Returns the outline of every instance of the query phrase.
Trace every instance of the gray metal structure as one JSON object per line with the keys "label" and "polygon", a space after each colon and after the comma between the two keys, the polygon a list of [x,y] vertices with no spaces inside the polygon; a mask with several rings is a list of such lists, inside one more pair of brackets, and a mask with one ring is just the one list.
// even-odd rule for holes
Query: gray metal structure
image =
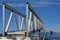
{"label": "gray metal structure", "polygon": [[[26,36],[29,36],[29,34],[32,30],[32,32],[35,31],[36,33],[37,29],[40,33],[41,29],[43,29],[43,22],[42,21],[38,16],[34,10],[29,3],[26,3],[26,16],[22,13],[18,11],[12,7],[5,3],[3,3],[3,31],[2,35],[5,36],[6,34],[11,35],[15,35],[24,34],[24,36],[26,32]],[[13,32],[8,32],[8,28],[9,28],[12,17],[13,16],[14,16],[16,21],[16,25],[17,25],[19,31],[13,31],[15,32],[11,31]],[[6,21],[4,20],[6,20],[5,16],[6,18],[5,14],[6,16],[5,11],[5,9],[7,9],[11,11],[11,12],[7,25],[6,25]],[[23,26],[22,26],[24,22],[25,19],[27,21],[25,23],[26,27],[25,25],[26,29],[25,31],[21,31]],[[17,13],[19,17],[18,18],[17,20],[16,15]],[[22,16],[22,22],[20,19],[20,16]],[[30,11],[30,13],[27,12]],[[20,20],[21,21],[21,25],[20,22]],[[6,30],[5,28],[6,27]]]}

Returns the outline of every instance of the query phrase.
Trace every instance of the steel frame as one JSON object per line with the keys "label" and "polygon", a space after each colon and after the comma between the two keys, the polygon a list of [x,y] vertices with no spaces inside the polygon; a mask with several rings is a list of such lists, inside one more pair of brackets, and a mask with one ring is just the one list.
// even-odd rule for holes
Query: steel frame
{"label": "steel frame", "polygon": [[[14,14],[15,20],[16,20],[16,23],[19,30],[22,30],[23,24],[24,23],[24,18],[26,20],[26,23],[25,24],[26,24],[26,32],[27,32],[27,36],[28,36],[30,31],[33,31],[33,30],[36,31],[36,30],[42,30],[43,29],[43,23],[42,20],[38,17],[38,15],[36,14],[35,10],[31,6],[29,3],[26,3],[26,16],[20,12],[8,5],[9,4],[3,3],[3,36],[4,36],[4,32],[7,32],[9,27],[12,17]],[[5,8],[11,11],[10,17],[9,17],[8,23],[7,23],[7,26],[5,25],[6,22],[5,22]],[[19,16],[17,21],[16,14],[18,14]],[[20,16],[22,16],[22,21],[20,20]],[[28,13],[28,10],[30,10],[30,13]],[[21,24],[20,24],[20,21],[21,21]],[[6,29],[5,29],[5,26],[6,26]],[[42,25],[42,28],[41,25]],[[28,15],[28,14],[30,14]],[[29,16],[29,15],[31,15]],[[19,27],[18,26],[19,26]],[[41,27],[41,28],[40,27]]]}

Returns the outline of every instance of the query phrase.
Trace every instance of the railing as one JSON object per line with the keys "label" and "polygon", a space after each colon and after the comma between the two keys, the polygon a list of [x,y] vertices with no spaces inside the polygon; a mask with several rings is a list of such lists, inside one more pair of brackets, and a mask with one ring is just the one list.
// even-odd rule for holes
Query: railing
{"label": "railing", "polygon": [[[42,21],[38,16],[34,10],[29,3],[26,3],[26,30],[28,33],[33,30],[34,31],[39,30],[39,32],[42,28],[43,30],[43,22]],[[28,13],[29,10],[30,13]],[[31,28],[31,29],[30,30],[30,28]],[[33,29],[32,30],[32,28],[33,28]]]}
{"label": "railing", "polygon": [[[3,36],[5,31],[6,32],[7,32],[10,25],[10,23],[13,15],[15,17],[16,23],[18,30],[22,30],[22,27],[24,20],[26,16],[20,12],[8,5],[9,4],[3,3]],[[11,13],[8,21],[7,26],[4,24],[6,24],[5,19],[6,21],[5,13],[5,9],[7,9],[11,11]],[[21,17],[19,16],[22,16],[22,21],[20,25],[20,19]],[[16,18],[16,14],[18,14],[19,18],[19,19]],[[5,27],[5,25],[6,26],[6,30]]]}
{"label": "railing", "polygon": [[[28,37],[29,32],[34,30],[34,31],[38,30],[39,32],[42,28],[43,30],[43,22],[42,21],[38,16],[32,7],[31,7],[29,3],[26,3],[26,16],[22,13],[13,8],[7,4],[5,3],[3,3],[3,37],[5,34],[5,32],[7,32],[9,28],[12,17],[13,15],[14,17],[16,21],[15,20],[18,30],[22,30],[23,25],[25,25],[26,29],[25,31],[27,34]],[[5,13],[5,9],[11,10],[9,11],[11,12],[8,22],[6,26],[6,21],[5,22],[6,18],[6,15],[5,17],[6,14]],[[16,14],[18,14],[18,19],[16,18]],[[22,20],[19,19],[22,17]],[[28,13],[29,10],[30,13]],[[21,21],[21,25],[20,23]],[[5,28],[6,27],[6,30]]]}

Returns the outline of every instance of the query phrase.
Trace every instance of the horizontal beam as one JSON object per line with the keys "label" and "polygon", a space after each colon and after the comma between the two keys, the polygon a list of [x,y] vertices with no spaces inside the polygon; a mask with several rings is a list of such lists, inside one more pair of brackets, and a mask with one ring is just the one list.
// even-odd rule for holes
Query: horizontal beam
{"label": "horizontal beam", "polygon": [[2,4],[5,5],[5,9],[6,8],[15,13],[16,13],[21,16],[26,17],[24,14],[18,11],[7,4],[5,3]]}
{"label": "horizontal beam", "polygon": [[[22,16],[25,17],[26,17],[24,14],[18,11],[7,4],[5,3],[2,4],[5,5],[5,9],[6,8],[13,12],[17,13],[17,14]],[[42,21],[38,16],[37,14],[36,16],[36,13],[32,7],[31,7],[29,3],[25,3],[29,5],[28,7],[30,10],[31,11],[32,11],[35,16],[43,23]]]}
{"label": "horizontal beam", "polygon": [[16,32],[12,31],[11,32],[7,32],[7,34],[12,34],[10,35],[15,34],[17,35],[18,34],[25,34],[25,31],[14,31]]}
{"label": "horizontal beam", "polygon": [[[25,32],[27,31],[20,30],[17,30],[13,31],[3,32],[6,34],[3,36],[10,35],[25,35]],[[0,38],[2,35],[2,33],[0,33]]]}
{"label": "horizontal beam", "polygon": [[29,7],[30,11],[32,11],[33,14],[43,23],[43,22],[38,16],[35,11],[30,5],[29,3],[25,3],[28,4],[28,9]]}

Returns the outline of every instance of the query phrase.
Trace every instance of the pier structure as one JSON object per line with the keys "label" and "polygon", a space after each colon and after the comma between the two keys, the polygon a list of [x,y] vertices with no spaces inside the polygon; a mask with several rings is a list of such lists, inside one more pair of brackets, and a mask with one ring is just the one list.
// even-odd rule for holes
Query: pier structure
{"label": "pier structure", "polygon": [[[43,30],[43,23],[41,19],[39,17],[35,11],[29,3],[26,3],[26,14],[24,14],[20,12],[12,7],[5,3],[3,3],[3,13],[2,11],[3,16],[3,20],[2,24],[3,22],[2,26],[3,28],[2,29],[3,31],[1,35],[0,33],[1,37],[0,36],[1,40],[6,40],[4,39],[9,40],[32,40],[30,37],[30,33],[33,32],[39,32],[39,37],[40,35],[41,30]],[[13,15],[18,29],[19,30],[13,31],[8,31],[8,29],[9,29],[12,18]],[[10,15],[9,20],[8,18],[7,26],[6,23],[6,11],[5,13],[6,10],[7,9],[11,12]],[[22,30],[22,29],[25,25],[25,30]],[[18,15],[18,18],[15,16]],[[21,20],[21,18],[22,18],[22,19]],[[23,25],[24,25],[24,26],[23,27]]]}

